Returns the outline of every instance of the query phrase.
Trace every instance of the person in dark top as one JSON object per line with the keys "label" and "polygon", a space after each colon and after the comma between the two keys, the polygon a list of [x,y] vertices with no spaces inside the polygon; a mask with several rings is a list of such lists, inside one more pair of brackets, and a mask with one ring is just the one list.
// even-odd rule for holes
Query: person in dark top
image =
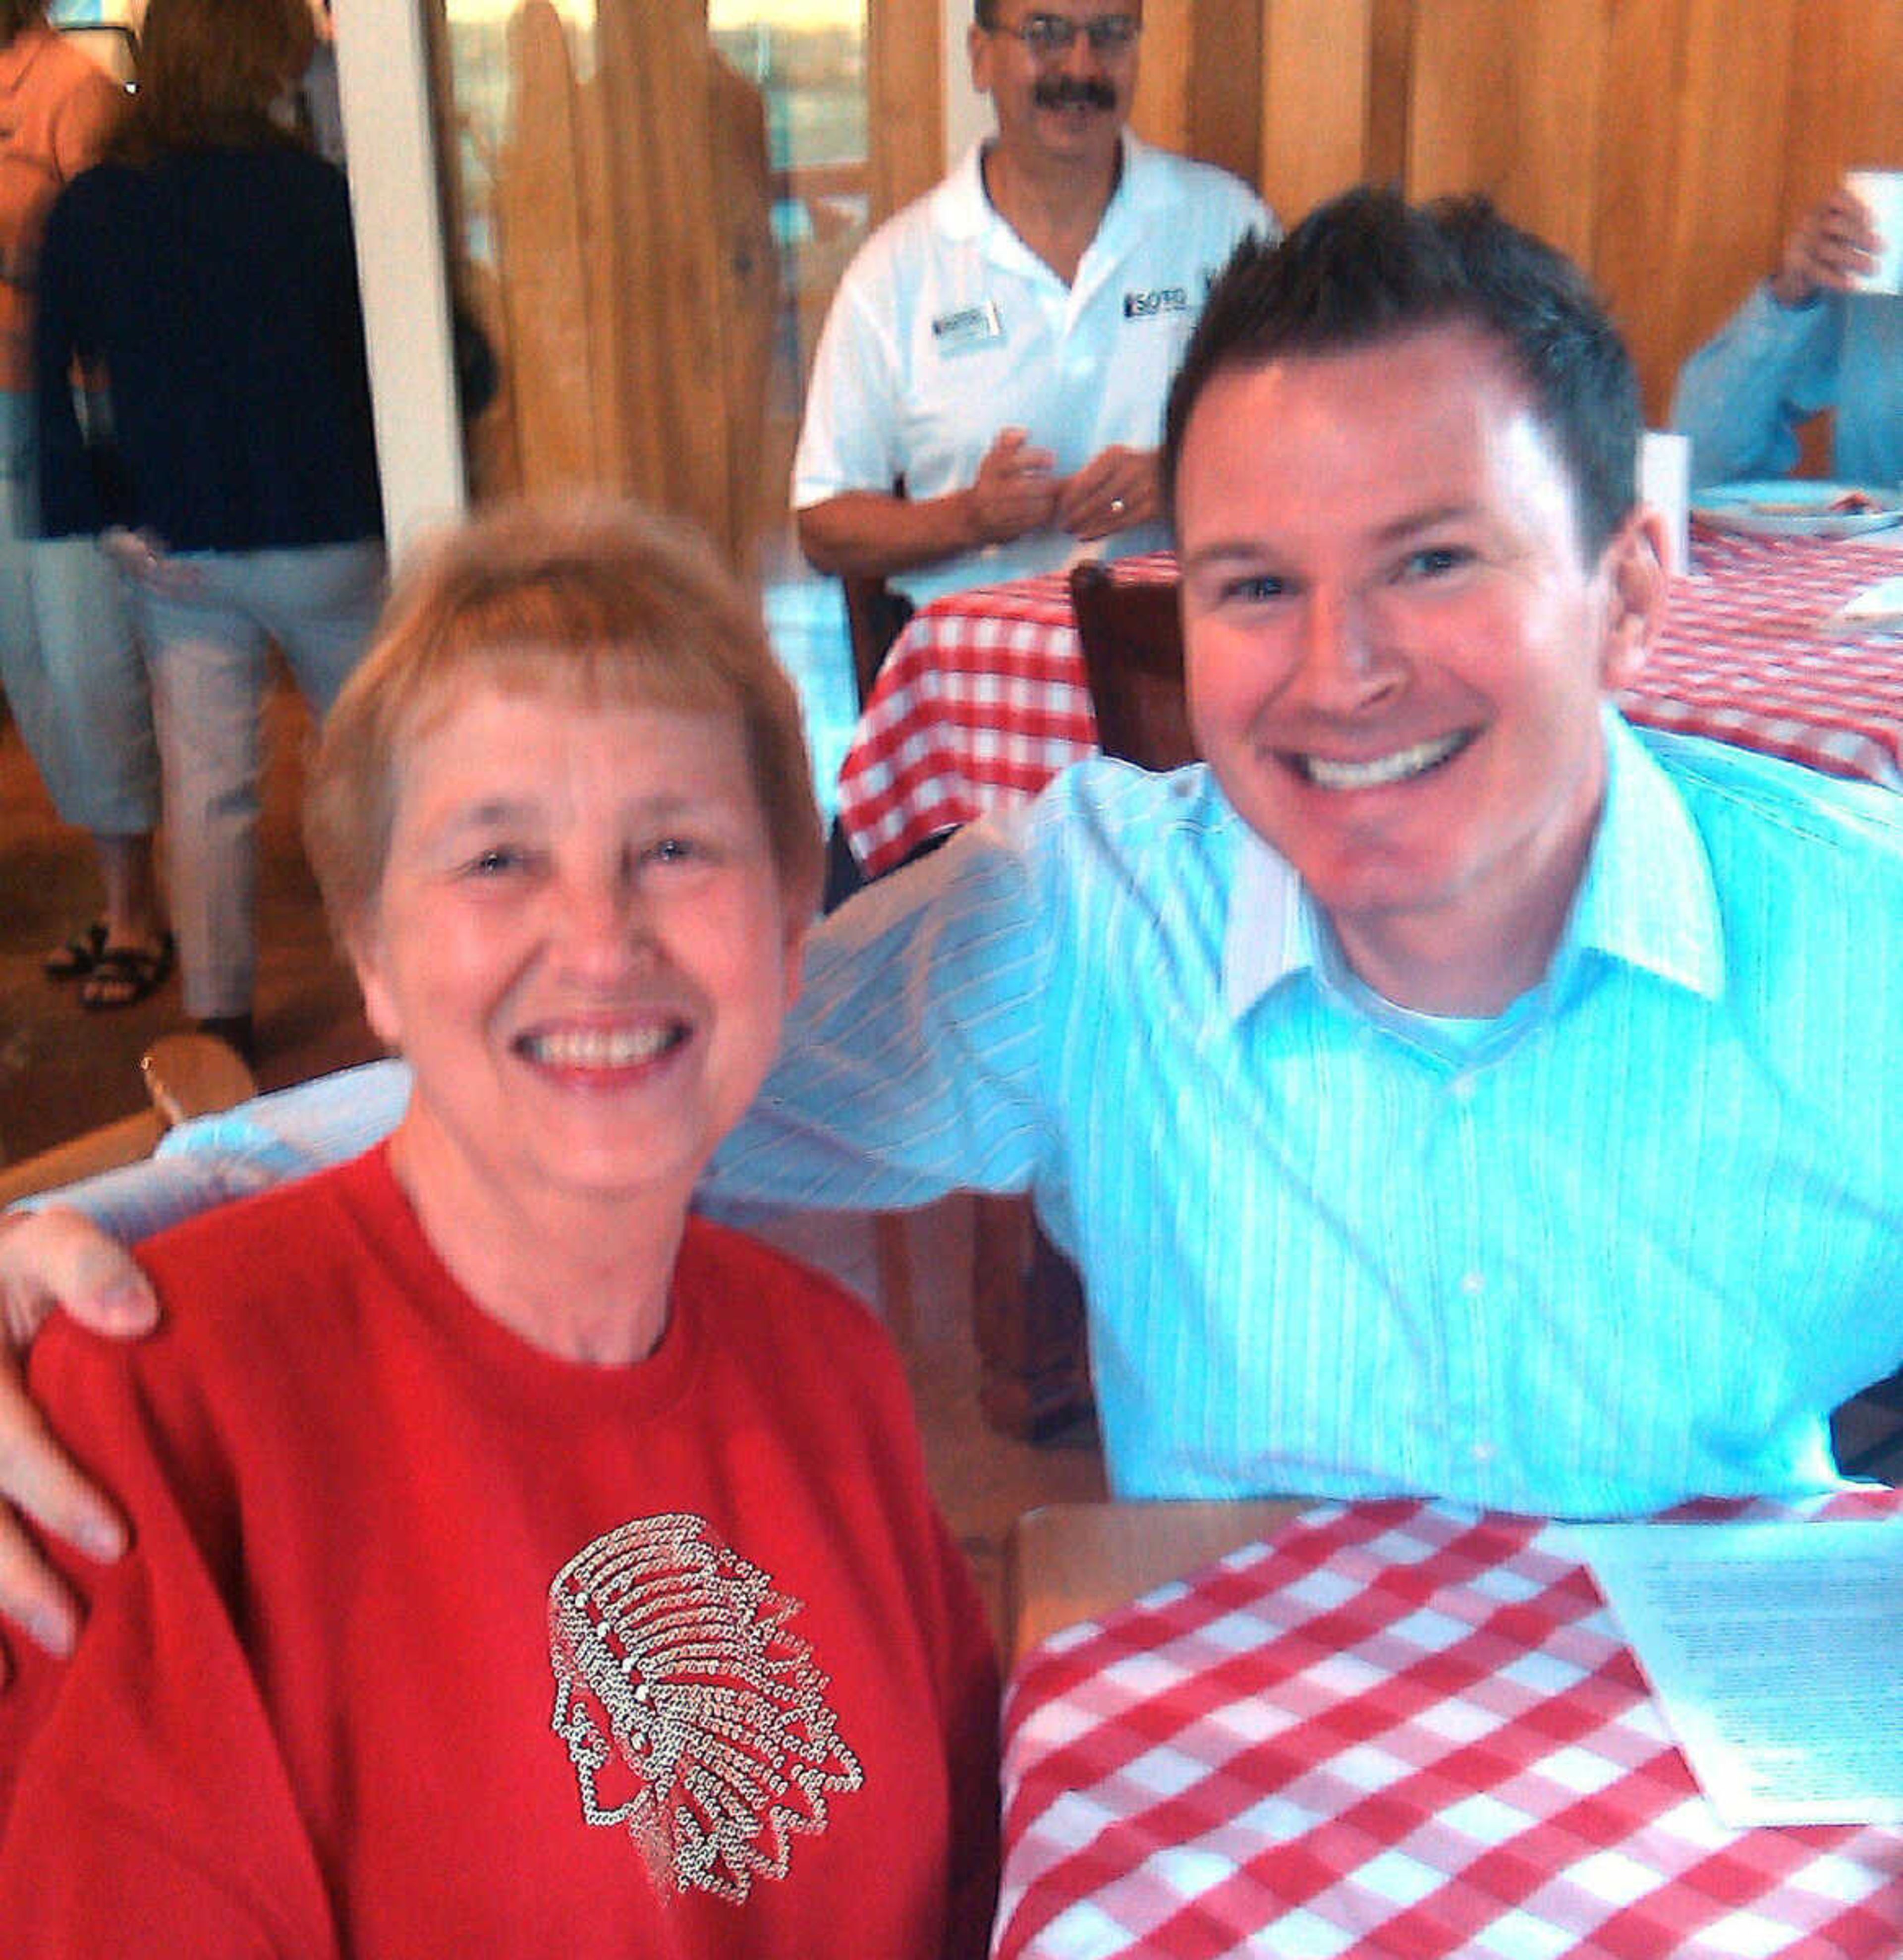
{"label": "person in dark top", "polygon": [[[101,534],[130,574],[146,641],[165,791],[169,879],[189,1013],[250,1053],[254,966],[255,842],[261,719],[271,643],[282,648],[314,711],[325,711],[362,652],[382,597],[385,563],[369,390],[346,186],[341,171],[310,151],[280,120],[276,107],[310,59],[313,30],[304,0],[154,0],[145,17],[135,108],[97,166],[75,178],[49,213],[42,253],[35,356],[43,530],[49,535]],[[110,414],[110,468],[81,426],[67,378],[76,358],[103,368]]]}

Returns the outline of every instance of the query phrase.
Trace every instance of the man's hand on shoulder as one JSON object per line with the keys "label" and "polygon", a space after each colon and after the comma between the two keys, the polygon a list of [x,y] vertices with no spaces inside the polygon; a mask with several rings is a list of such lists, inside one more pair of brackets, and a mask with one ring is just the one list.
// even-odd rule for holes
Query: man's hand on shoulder
{"label": "man's hand on shoulder", "polygon": [[1840,185],[1800,221],[1786,243],[1780,265],[1771,279],[1772,292],[1781,304],[1790,308],[1806,304],[1820,289],[1846,291],[1854,277],[1873,270],[1878,240],[1867,208],[1848,188]]}
{"label": "man's hand on shoulder", "polygon": [[1058,501],[1055,520],[1058,527],[1081,540],[1090,542],[1151,521],[1160,514],[1160,497],[1156,452],[1113,445],[1100,452],[1069,479]]}
{"label": "man's hand on shoulder", "polygon": [[[25,1391],[24,1359],[33,1339],[56,1306],[104,1335],[130,1338],[151,1329],[158,1308],[148,1284],[128,1252],[76,1210],[53,1208],[0,1218],[0,1497],[40,1528],[97,1558],[114,1559],[125,1548],[126,1529],[116,1512],[62,1455]],[[69,1651],[78,1626],[78,1602],[40,1558],[19,1519],[0,1504],[0,1615],[55,1654]]]}

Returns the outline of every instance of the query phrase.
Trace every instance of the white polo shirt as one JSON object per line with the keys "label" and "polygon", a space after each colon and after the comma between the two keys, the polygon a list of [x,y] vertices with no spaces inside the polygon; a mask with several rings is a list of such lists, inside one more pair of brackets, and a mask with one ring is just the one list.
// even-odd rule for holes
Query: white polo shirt
{"label": "white polo shirt", "polygon": [[[1274,216],[1252,190],[1226,172],[1147,145],[1125,131],[1120,181],[1071,286],[1067,286],[993,209],[984,190],[978,145],[944,182],[880,227],[851,261],[831,307],[815,359],[794,467],[791,501],[800,510],[851,489],[888,490],[902,476],[911,496],[927,498],[968,487],[1000,430],[1021,426],[1068,476],[1113,443],[1147,449],[1158,444],[1167,389],[1209,286],[1242,236],[1252,229],[1277,236]],[[1058,570],[1087,549],[1063,533],[1046,531],[894,576],[890,582],[921,603],[944,592]],[[1108,542],[1111,555],[1159,549],[1167,539],[1157,524],[1122,533]]]}

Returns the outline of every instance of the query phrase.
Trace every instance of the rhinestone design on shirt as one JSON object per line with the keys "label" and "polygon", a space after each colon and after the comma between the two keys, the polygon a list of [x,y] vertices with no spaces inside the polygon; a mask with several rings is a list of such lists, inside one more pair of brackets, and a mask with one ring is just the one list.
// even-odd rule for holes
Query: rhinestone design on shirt
{"label": "rhinestone design on shirt", "polygon": [[[721,1543],[700,1517],[677,1513],[632,1520],[596,1540],[563,1567],[549,1589],[549,1633],[556,1690],[552,1726],[566,1745],[589,1825],[625,1825],[663,1891],[704,1891],[737,1903],[745,1901],[756,1876],[784,1877],[794,1834],[823,1833],[829,1825],[828,1792],[859,1789],[864,1776],[826,1698],[830,1678],[815,1667],[808,1643],[787,1629],[802,1602],[775,1589],[770,1576]],[[623,1802],[603,1797],[603,1776],[632,1775],[635,1791]]]}

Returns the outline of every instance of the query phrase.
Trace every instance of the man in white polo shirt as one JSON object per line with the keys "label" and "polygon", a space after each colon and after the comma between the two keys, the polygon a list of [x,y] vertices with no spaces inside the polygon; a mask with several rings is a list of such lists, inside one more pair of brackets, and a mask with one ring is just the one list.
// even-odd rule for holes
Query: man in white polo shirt
{"label": "man in white polo shirt", "polygon": [[850,265],[829,315],[811,377],[791,491],[803,550],[820,571],[881,575],[917,604],[946,591],[1061,569],[1081,548],[1119,554],[1163,546],[1154,458],[1166,391],[1211,282],[1242,235],[1277,230],[1262,200],[1233,177],[1143,144],[1125,128],[1136,81],[1142,0],[977,1],[969,43],[974,84],[992,97],[998,127],[943,183],[879,229]]}

